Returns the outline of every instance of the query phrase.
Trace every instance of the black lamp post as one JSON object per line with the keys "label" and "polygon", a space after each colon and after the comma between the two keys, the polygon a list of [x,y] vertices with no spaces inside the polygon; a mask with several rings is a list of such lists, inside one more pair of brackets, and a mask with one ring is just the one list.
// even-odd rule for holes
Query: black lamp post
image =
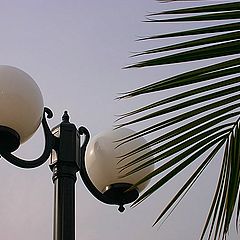
{"label": "black lamp post", "polygon": [[[0,66],[0,111],[2,115],[0,118],[0,155],[6,160],[16,166],[23,168],[34,168],[44,164],[50,157],[50,167],[53,173],[52,179],[54,184],[54,223],[53,240],[75,240],[75,183],[77,179],[76,174],[79,172],[82,179],[87,188],[96,198],[104,203],[109,204],[118,205],[120,212],[124,211],[123,205],[132,202],[138,198],[139,192],[145,185],[139,188],[134,188],[130,191],[126,191],[130,187],[144,174],[152,170],[152,167],[148,168],[145,172],[132,178],[120,178],[114,175],[115,179],[110,180],[102,186],[98,187],[93,182],[88,173],[85,161],[86,150],[90,137],[89,131],[84,126],[77,129],[75,125],[69,122],[69,114],[65,111],[60,124],[51,131],[47,123],[46,118],[52,118],[53,115],[51,110],[43,106],[43,102],[40,91],[35,82],[24,72],[16,68],[8,66]],[[41,156],[37,159],[30,161],[23,160],[11,154],[14,151],[35,132],[41,122],[42,124],[45,137],[45,147]],[[87,154],[90,161],[95,158],[102,142],[95,138],[91,148]],[[110,156],[105,152],[101,151],[100,161],[104,161]],[[116,162],[119,160],[111,154],[110,158],[116,158],[111,164],[116,167]],[[115,148],[111,146],[112,140],[108,144],[112,153]],[[16,109],[13,108],[21,101],[21,106]],[[144,144],[144,140],[139,144]],[[30,96],[26,95],[30,92]],[[130,130],[127,130],[128,135]],[[118,172],[115,168],[115,173]]]}

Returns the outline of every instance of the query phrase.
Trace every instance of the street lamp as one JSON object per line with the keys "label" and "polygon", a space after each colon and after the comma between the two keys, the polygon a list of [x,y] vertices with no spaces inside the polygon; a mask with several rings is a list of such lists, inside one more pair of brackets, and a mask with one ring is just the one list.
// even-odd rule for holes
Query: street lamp
{"label": "street lamp", "polygon": [[[91,140],[87,149],[87,147],[90,137],[89,131],[84,127],[77,128],[73,123],[70,123],[67,111],[64,112],[61,123],[50,131],[46,118],[52,118],[54,113],[48,108],[44,107],[42,95],[38,86],[30,76],[21,70],[17,68],[9,66],[0,66],[0,155],[9,162],[14,165],[23,168],[34,168],[44,164],[50,157],[50,167],[53,173],[52,179],[54,184],[54,221],[53,240],[75,240],[75,185],[77,172],[79,172],[83,182],[90,192],[99,200],[103,203],[117,205],[120,212],[124,211],[124,205],[132,202],[138,198],[139,192],[145,188],[148,182],[146,182],[136,187],[133,185],[154,169],[152,165],[138,172],[131,175],[122,177],[124,171],[120,173],[119,168],[121,165],[120,157],[147,142],[142,137],[134,140],[127,144],[120,144],[116,141],[134,133],[131,129],[124,128],[98,135]],[[45,147],[41,157],[31,161],[21,159],[12,154],[19,146],[30,138],[39,127],[42,122],[45,139]],[[125,164],[134,160],[138,156],[135,155],[128,158],[124,163]],[[145,149],[142,154],[148,151],[150,149]]]}

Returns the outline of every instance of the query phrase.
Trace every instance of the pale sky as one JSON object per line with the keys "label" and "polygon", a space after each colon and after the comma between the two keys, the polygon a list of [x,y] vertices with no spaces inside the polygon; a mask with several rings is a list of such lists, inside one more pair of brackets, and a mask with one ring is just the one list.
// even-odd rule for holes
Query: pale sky
{"label": "pale sky", "polygon": [[[31,75],[41,89],[44,99],[45,106],[50,107],[54,113],[54,118],[49,121],[51,128],[60,123],[63,111],[68,110],[72,121],[78,126],[83,125],[87,127],[93,135],[112,127],[117,114],[123,113],[135,107],[146,103],[159,96],[140,98],[134,100],[114,101],[117,94],[157,80],[172,73],[183,70],[169,66],[161,69],[125,70],[121,68],[135,61],[129,57],[132,52],[152,47],[154,43],[139,43],[134,41],[138,37],[166,31],[169,25],[143,23],[146,14],[166,8],[167,4],[160,4],[153,0],[123,0],[119,1],[105,0],[100,1],[80,0],[0,0],[0,64],[18,67]],[[172,240],[189,240],[198,239],[206,216],[211,199],[211,192],[215,186],[213,180],[216,176],[219,164],[215,161],[213,165],[207,171],[169,219],[161,226],[151,227],[153,223],[162,209],[176,191],[180,181],[176,180],[172,182],[139,206],[133,209],[128,207],[122,215],[117,211],[117,207],[105,205],[95,199],[86,189],[79,177],[76,186],[76,239],[93,240],[112,239],[151,240],[155,239]],[[39,168],[31,170],[25,170],[12,166],[1,158],[0,190],[0,239],[9,240],[39,240],[52,238],[53,206],[53,192],[52,175],[47,163]],[[40,129],[31,139],[18,150],[17,155],[24,158],[31,159],[40,156],[44,140]],[[229,239],[234,240],[238,239],[235,232],[231,230]],[[174,4],[178,7],[181,3]],[[132,126],[136,129],[140,126]],[[186,176],[180,176],[183,180]]]}

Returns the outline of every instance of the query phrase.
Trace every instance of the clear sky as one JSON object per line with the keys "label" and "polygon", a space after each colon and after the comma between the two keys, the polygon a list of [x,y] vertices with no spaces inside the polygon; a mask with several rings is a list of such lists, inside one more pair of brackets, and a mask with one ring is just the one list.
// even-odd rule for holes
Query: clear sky
{"label": "clear sky", "polygon": [[[150,97],[129,101],[114,101],[117,93],[126,91],[151,82],[181,69],[175,68],[135,70],[125,70],[121,68],[135,61],[129,58],[131,52],[145,49],[150,43],[138,43],[134,41],[137,37],[166,31],[168,26],[143,23],[146,14],[166,8],[166,4],[160,4],[153,0],[123,0],[119,1],[105,0],[100,1],[96,0],[0,0],[0,64],[18,67],[32,76],[39,86],[43,94],[45,106],[50,107],[54,113],[54,118],[49,121],[51,128],[60,123],[63,111],[68,109],[72,121],[78,126],[83,125],[89,128],[92,135],[112,127],[116,115],[150,101]],[[174,181],[168,185],[144,203],[133,209],[129,208],[122,214],[118,213],[117,207],[107,206],[97,201],[86,189],[79,177],[76,187],[77,192],[76,209],[76,239],[93,240],[112,239],[151,240],[155,239],[172,240],[190,240],[197,239],[201,231],[211,198],[210,192],[215,188],[212,179],[217,176],[218,165],[216,160],[213,165],[198,183],[198,187],[193,188],[190,194],[163,226],[150,227],[179,184],[179,181]],[[0,239],[9,240],[39,240],[52,238],[53,187],[49,168],[47,163],[43,166],[33,170],[25,170],[14,167],[1,158],[0,165]],[[18,150],[17,155],[29,159],[39,156],[43,147],[43,139],[41,128],[32,139]],[[232,230],[229,239],[236,240],[236,236]],[[175,3],[177,8],[181,3]]]}

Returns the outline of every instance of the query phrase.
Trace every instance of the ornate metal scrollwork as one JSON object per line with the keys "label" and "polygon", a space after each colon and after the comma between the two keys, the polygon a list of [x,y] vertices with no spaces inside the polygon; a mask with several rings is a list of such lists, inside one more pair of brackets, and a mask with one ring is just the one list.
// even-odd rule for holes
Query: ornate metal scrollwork
{"label": "ornate metal scrollwork", "polygon": [[49,108],[45,107],[44,110],[42,121],[43,131],[44,129],[45,143],[45,147],[43,152],[41,156],[38,158],[34,160],[28,161],[30,160],[24,160],[19,158],[15,156],[9,152],[1,152],[0,155],[6,160],[12,164],[18,167],[23,168],[35,168],[41,165],[47,161],[50,155],[55,143],[55,138],[51,132],[51,131],[47,123],[45,113],[47,116],[47,118],[51,118],[53,117],[53,113],[52,112]]}

